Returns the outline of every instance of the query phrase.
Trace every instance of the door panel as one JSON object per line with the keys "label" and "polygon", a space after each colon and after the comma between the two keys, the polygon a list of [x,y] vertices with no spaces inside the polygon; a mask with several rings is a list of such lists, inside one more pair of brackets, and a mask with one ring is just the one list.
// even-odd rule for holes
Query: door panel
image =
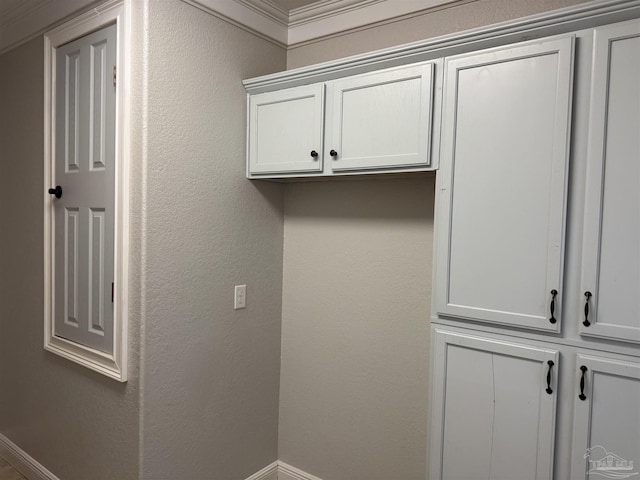
{"label": "door panel", "polygon": [[[550,479],[553,468],[553,453],[558,355],[557,351],[437,329],[434,336],[434,368],[431,445],[431,478],[449,480],[479,478],[494,480],[512,478],[527,479]],[[549,377],[551,393],[546,392],[549,361],[553,363]]]}
{"label": "door panel", "polygon": [[640,342],[640,227],[640,124],[640,22],[636,21],[595,29],[594,54],[585,214],[582,284],[582,301],[588,304],[588,311],[580,324],[580,334]]}
{"label": "door panel", "polygon": [[112,78],[112,70],[116,60],[116,28],[114,24],[56,49],[56,61],[54,183],[61,186],[63,193],[61,199],[54,199],[54,295],[55,335],[107,353],[113,353],[113,305],[110,291],[113,280],[114,257],[115,121],[116,96]]}
{"label": "door panel", "polygon": [[438,179],[438,240],[436,309],[438,313],[489,322],[555,331],[559,330],[561,307],[569,125],[572,87],[573,37],[568,37],[446,59],[445,97],[441,170]]}
{"label": "door panel", "polygon": [[[637,359],[626,361],[579,354],[575,382],[575,399],[572,465],[572,479],[637,478],[640,465],[640,364]],[[583,397],[578,396],[583,392]]]}
{"label": "door panel", "polygon": [[[425,166],[430,164],[430,150],[434,65],[428,64],[399,68],[341,79],[329,83],[327,97],[332,109],[327,116],[327,140],[325,144],[325,160],[330,163],[332,171],[415,166]],[[332,150],[338,153],[334,156],[329,155]]]}
{"label": "door panel", "polygon": [[[324,110],[324,84],[318,84],[249,96],[249,174],[256,174],[310,172],[322,172],[322,153]],[[312,151],[318,155],[312,156]]]}

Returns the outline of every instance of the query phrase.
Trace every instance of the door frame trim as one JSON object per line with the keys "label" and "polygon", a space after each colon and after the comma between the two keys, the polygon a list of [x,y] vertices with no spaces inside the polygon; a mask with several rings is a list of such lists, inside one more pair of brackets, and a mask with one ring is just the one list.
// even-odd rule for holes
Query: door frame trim
{"label": "door frame trim", "polygon": [[[129,211],[130,119],[130,84],[129,80],[130,62],[129,48],[130,42],[130,18],[131,2],[127,0],[110,0],[44,34],[44,40],[44,276],[44,349],[121,382],[127,382],[128,318]],[[117,45],[116,62],[118,87],[116,92],[115,165],[114,252],[114,317],[113,354],[108,354],[54,335],[55,290],[54,259],[54,226],[53,204],[47,191],[54,176],[55,156],[55,64],[57,47],[104,27],[116,23],[117,35]]]}

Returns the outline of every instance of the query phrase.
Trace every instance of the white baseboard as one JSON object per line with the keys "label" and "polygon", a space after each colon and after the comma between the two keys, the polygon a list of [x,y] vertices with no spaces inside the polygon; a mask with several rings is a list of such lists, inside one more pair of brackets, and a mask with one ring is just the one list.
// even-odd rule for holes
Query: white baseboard
{"label": "white baseboard", "polygon": [[59,480],[58,478],[23,450],[5,436],[0,433],[0,455],[18,471],[29,480]]}
{"label": "white baseboard", "polygon": [[[0,433],[0,455],[18,471],[29,480],[61,480],[5,436]],[[245,480],[321,480],[321,479],[296,468],[286,463],[279,461],[275,461],[249,477]]]}
{"label": "white baseboard", "polygon": [[275,461],[249,477],[245,480],[278,480],[278,463],[279,462]]}
{"label": "white baseboard", "polygon": [[307,473],[281,461],[276,461],[247,478],[246,480],[322,480],[317,477]]}
{"label": "white baseboard", "polygon": [[278,480],[322,480],[317,477],[296,468],[288,464],[278,460]]}

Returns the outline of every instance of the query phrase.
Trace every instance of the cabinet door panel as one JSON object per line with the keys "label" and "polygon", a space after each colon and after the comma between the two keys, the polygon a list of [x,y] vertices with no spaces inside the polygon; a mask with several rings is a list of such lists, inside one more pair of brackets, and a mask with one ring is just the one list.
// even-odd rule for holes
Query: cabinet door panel
{"label": "cabinet door panel", "polygon": [[[629,478],[637,478],[640,464],[640,364],[637,360],[628,362],[579,354],[576,378],[573,445],[572,460],[572,479]],[[582,372],[579,367],[586,367],[584,374],[584,401],[579,397]]]}
{"label": "cabinet door panel", "polygon": [[[294,88],[281,91],[265,93],[251,96],[249,100],[249,174],[259,174],[302,172],[322,172],[322,154],[324,103],[324,84],[319,84]],[[311,156],[312,151],[316,152],[318,156]]]}
{"label": "cabinet door panel", "polygon": [[592,296],[582,300],[589,303],[589,314],[580,324],[581,334],[613,338],[627,341],[640,342],[640,104],[640,22],[636,21],[595,30],[595,34],[587,181],[587,193],[585,201],[585,227],[584,236],[582,292],[591,292]]}
{"label": "cabinet door panel", "polygon": [[[394,168],[412,166],[428,166],[430,162],[430,149],[433,83],[433,65],[429,63],[417,66],[406,67],[337,80],[328,85],[328,98],[333,110],[327,116],[327,141],[325,145],[325,156],[333,171],[380,168]],[[338,153],[333,158],[330,154],[331,149]]]}
{"label": "cabinet door panel", "polygon": [[[494,479],[514,478],[529,479],[550,479],[553,466],[553,450],[556,392],[557,351],[484,338],[436,329],[434,337],[434,362],[431,449],[431,478],[448,480],[477,478]],[[551,394],[547,393],[546,377],[549,371],[549,361],[553,362],[550,380]]]}
{"label": "cabinet door panel", "polygon": [[[568,144],[572,84],[573,38],[569,37],[453,58],[446,61],[445,96],[441,169],[438,180],[438,214],[439,222],[436,307],[438,313],[485,321],[553,331],[559,329],[559,322],[551,322],[551,301],[554,300],[554,318],[560,318],[566,199]],[[554,299],[551,290],[558,292]]]}

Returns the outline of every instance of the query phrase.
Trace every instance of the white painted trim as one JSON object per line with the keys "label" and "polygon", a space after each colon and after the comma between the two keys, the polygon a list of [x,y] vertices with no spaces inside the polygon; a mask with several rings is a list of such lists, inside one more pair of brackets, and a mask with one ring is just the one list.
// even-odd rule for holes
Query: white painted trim
{"label": "white painted trim", "polygon": [[[45,34],[44,97],[44,257],[44,348],[49,351],[121,382],[127,381],[128,309],[129,215],[130,96],[129,72],[130,68],[130,56],[128,52],[130,41],[130,0],[110,0],[105,3]],[[113,354],[107,354],[54,335],[54,266],[53,207],[50,196],[46,192],[51,185],[54,174],[55,130],[55,61],[56,47],[103,27],[115,23],[117,27],[117,55],[118,87],[116,99],[116,144],[114,254],[114,339]]]}
{"label": "white painted trim", "polygon": [[13,12],[9,12],[7,16],[0,21],[0,55],[17,47],[43,34],[48,29],[66,17],[87,8],[95,0],[31,0],[22,4]]}
{"label": "white painted trim", "polygon": [[292,466],[282,461],[278,461],[278,480],[321,480],[320,478],[303,471]]}
{"label": "white painted trim", "polygon": [[287,47],[288,37],[288,15],[281,10],[279,11],[270,4],[266,7],[261,5],[262,1],[254,0],[183,0],[184,2],[210,14],[223,19],[237,26],[253,33],[282,47]]}
{"label": "white painted trim", "polygon": [[289,47],[295,46],[332,35],[348,33],[355,30],[399,17],[419,15],[428,10],[451,3],[458,0],[405,0],[401,1],[393,0],[324,0],[304,7],[292,10],[289,15],[288,42]]}
{"label": "white painted trim", "polygon": [[454,2],[459,0],[405,0],[401,2],[394,0],[323,0],[287,12],[269,0],[182,0],[185,2],[269,40],[283,47],[290,47],[340,33],[344,33],[402,16],[422,14],[427,10]]}
{"label": "white painted trim", "polygon": [[[404,0],[400,3],[396,0],[323,0],[287,12],[271,0],[182,0],[185,2],[286,48],[340,33],[344,33],[380,22],[403,16],[423,13],[427,10],[460,0]],[[31,0],[3,22],[0,38],[0,55],[41,34],[54,23],[90,5],[93,0]]]}
{"label": "white painted trim", "polygon": [[244,480],[278,480],[278,461],[275,461],[249,477]]}
{"label": "white painted trim", "polygon": [[10,440],[5,436],[0,433],[0,455],[26,478],[30,480],[58,480],[60,479],[48,470],[27,453]]}
{"label": "white painted trim", "polygon": [[[432,9],[444,8],[461,0],[324,0],[286,12],[271,0],[181,0],[191,5],[259,36],[284,48],[289,48],[317,41],[326,37],[344,34],[397,19],[421,15]],[[92,0],[43,0],[42,4],[26,10],[15,22],[9,22],[0,29],[0,55],[44,33],[46,28],[63,18],[88,6]],[[537,21],[565,16],[569,18],[575,14],[600,15],[598,11],[610,7],[621,9],[636,4],[634,0],[595,0],[595,1],[529,17]],[[516,26],[520,21],[508,21],[499,26]],[[539,27],[533,25],[519,30]],[[499,35],[500,31],[488,34]]]}
{"label": "white painted trim", "polygon": [[246,479],[244,480],[322,480],[315,476],[294,467],[282,461],[278,460],[260,470]]}
{"label": "white painted trim", "polygon": [[334,79],[400,65],[431,60],[435,58],[452,55],[544,37],[640,17],[640,0],[597,0],[591,2],[474,29],[410,43],[398,46],[269,75],[248,79],[243,82],[248,92],[254,94]]}

